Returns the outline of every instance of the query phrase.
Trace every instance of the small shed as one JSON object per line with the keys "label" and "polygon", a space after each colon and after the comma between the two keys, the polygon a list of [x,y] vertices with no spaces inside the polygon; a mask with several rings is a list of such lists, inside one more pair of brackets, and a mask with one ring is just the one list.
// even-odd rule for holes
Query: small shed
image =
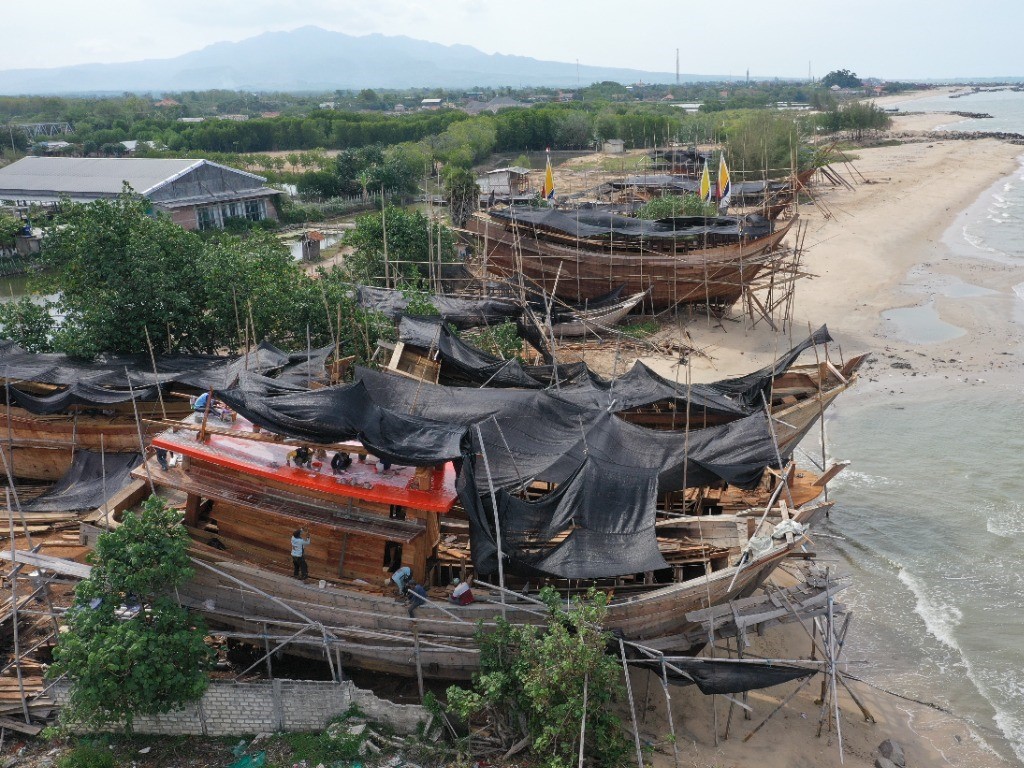
{"label": "small shed", "polygon": [[477,184],[480,190],[480,198],[482,203],[487,204],[491,202],[506,202],[519,197],[531,196],[532,191],[529,176],[529,169],[521,167],[510,166],[496,169],[489,171],[477,178]]}
{"label": "small shed", "polygon": [[606,154],[614,154],[618,155],[625,154],[625,144],[623,139],[608,139],[604,141],[602,151]]}
{"label": "small shed", "polygon": [[302,259],[307,262],[311,261],[315,261],[320,258],[321,244],[325,237],[318,231],[308,231],[303,234],[301,241],[301,247]]}

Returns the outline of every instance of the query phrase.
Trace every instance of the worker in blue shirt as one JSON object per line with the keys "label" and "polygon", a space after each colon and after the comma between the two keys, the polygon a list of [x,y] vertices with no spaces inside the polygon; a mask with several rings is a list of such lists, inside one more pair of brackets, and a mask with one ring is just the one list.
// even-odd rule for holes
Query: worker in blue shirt
{"label": "worker in blue shirt", "polygon": [[[301,528],[294,531],[291,541],[291,554],[293,562],[293,576],[305,581],[308,577],[308,566],[305,559],[304,554],[305,547],[310,544],[310,536]],[[304,532],[307,535],[303,538]]]}

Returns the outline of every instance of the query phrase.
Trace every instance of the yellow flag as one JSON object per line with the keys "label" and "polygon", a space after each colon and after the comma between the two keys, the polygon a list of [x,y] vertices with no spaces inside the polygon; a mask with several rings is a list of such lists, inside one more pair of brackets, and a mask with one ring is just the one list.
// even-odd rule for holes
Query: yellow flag
{"label": "yellow flag", "polygon": [[711,201],[711,187],[709,171],[707,161],[705,161],[701,178],[699,192],[701,200],[706,203]]}
{"label": "yellow flag", "polygon": [[717,183],[718,190],[719,207],[723,208],[727,207],[730,201],[732,189],[730,175],[725,160],[724,153],[722,153],[720,159],[718,178]]}
{"label": "yellow flag", "polygon": [[554,198],[554,190],[552,166],[551,167],[550,155],[547,159],[544,184],[542,192],[542,198],[550,200]]}

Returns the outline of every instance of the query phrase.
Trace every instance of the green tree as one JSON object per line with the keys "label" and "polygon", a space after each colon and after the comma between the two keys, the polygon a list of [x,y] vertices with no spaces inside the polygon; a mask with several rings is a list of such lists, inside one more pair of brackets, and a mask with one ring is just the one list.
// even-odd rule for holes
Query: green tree
{"label": "green tree", "polygon": [[296,191],[304,198],[318,198],[323,199],[341,196],[348,193],[341,178],[335,173],[329,170],[314,170],[302,174],[296,181]]}
{"label": "green tree", "polygon": [[264,232],[253,232],[245,236],[218,233],[204,244],[203,257],[199,265],[201,280],[205,288],[197,332],[197,348],[212,350],[222,347],[239,348],[242,342],[239,322],[251,317],[257,339],[271,338],[286,346],[289,342],[305,348],[305,329],[300,317],[305,294],[303,284],[309,280],[279,238]]}
{"label": "green tree", "polygon": [[346,261],[346,268],[351,282],[363,284],[379,284],[383,282],[393,287],[405,283],[416,286],[421,280],[430,277],[430,265],[442,262],[453,262],[457,260],[454,236],[448,228],[430,220],[420,212],[411,212],[389,205],[384,212],[374,212],[357,218],[355,228],[346,237],[346,242],[356,250]]}
{"label": "green tree", "polygon": [[374,90],[370,89],[364,89],[359,92],[357,99],[359,106],[365,109],[377,109],[381,108],[380,98]]}
{"label": "green tree", "polygon": [[861,79],[854,73],[847,69],[843,69],[830,72],[822,78],[821,82],[826,87],[838,86],[841,88],[857,88],[861,87],[862,83]]}
{"label": "green tree", "polygon": [[884,130],[889,128],[892,122],[891,117],[873,103],[867,102],[851,102],[815,116],[817,125],[823,132],[830,133],[845,130],[855,131],[859,139],[862,130]]}
{"label": "green tree", "polygon": [[0,212],[0,250],[5,249],[14,249],[16,244],[16,237],[24,226],[18,218]]}
{"label": "green tree", "polygon": [[0,334],[4,338],[14,340],[27,351],[35,353],[52,351],[55,328],[55,320],[50,311],[52,305],[48,301],[34,300],[26,295],[21,298],[0,304]]}
{"label": "green tree", "polygon": [[477,209],[480,191],[474,174],[466,169],[453,167],[446,170],[445,177],[445,198],[448,203],[450,216],[453,226],[458,227],[463,227],[471,214]]}
{"label": "green tree", "polygon": [[72,683],[69,705],[62,717],[91,726],[122,722],[130,733],[135,716],[166,713],[200,697],[209,683],[205,674],[215,654],[205,643],[205,629],[202,622],[177,604],[173,592],[192,576],[187,550],[188,534],[180,524],[179,515],[154,496],[145,502],[140,514],[128,513],[119,527],[98,537],[91,576],[76,587],[74,604],[66,616],[68,629],[60,638],[50,675],[66,675]]}
{"label": "green tree", "polygon": [[801,141],[799,124],[788,114],[764,110],[749,110],[738,114],[725,128],[726,137],[725,146],[729,168],[735,179],[751,178],[776,177],[784,176],[790,173]]}
{"label": "green tree", "polygon": [[555,145],[563,149],[578,149],[592,146],[593,132],[593,120],[589,114],[581,110],[568,110],[555,119],[554,133]]}
{"label": "green tree", "polygon": [[194,348],[205,291],[200,265],[203,249],[202,238],[175,225],[167,216],[149,216],[149,203],[137,197],[128,186],[118,198],[83,204],[64,201],[54,225],[46,231],[42,251],[44,264],[49,268],[38,283],[44,292],[59,293],[58,308],[66,316],[55,345],[63,351],[90,357],[100,352],[145,353],[147,327],[153,337],[166,338],[169,331],[172,349]]}
{"label": "green tree", "polygon": [[[584,598],[574,597],[567,611],[554,590],[546,587],[540,594],[550,610],[546,627],[513,625],[499,618],[494,629],[479,628],[477,638],[480,645],[480,668],[471,691],[453,686],[447,690],[449,708],[464,719],[485,716],[498,724],[495,733],[506,734],[507,746],[527,736],[531,748],[544,766],[563,768],[576,764],[582,720],[586,717],[586,754],[603,766],[623,765],[628,753],[628,741],[612,705],[622,691],[622,671],[615,657],[605,654],[610,637],[601,627],[607,611],[607,595],[592,589]],[[588,691],[584,704],[584,685]]]}

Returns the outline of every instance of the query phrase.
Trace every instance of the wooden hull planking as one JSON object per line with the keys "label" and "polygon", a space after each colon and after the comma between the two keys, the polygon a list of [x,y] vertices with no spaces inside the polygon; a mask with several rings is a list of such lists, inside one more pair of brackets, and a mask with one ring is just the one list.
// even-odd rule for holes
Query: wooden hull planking
{"label": "wooden hull planking", "polygon": [[743,242],[683,250],[673,253],[650,250],[598,250],[589,245],[574,246],[540,238],[524,227],[516,233],[491,220],[473,218],[466,226],[485,247],[483,262],[487,268],[514,282],[521,273],[530,283],[530,287],[538,287],[566,301],[583,303],[624,285],[629,293],[650,292],[645,300],[656,312],[683,303],[733,304],[770,260],[770,253],[786,235],[792,222],[763,237]]}

